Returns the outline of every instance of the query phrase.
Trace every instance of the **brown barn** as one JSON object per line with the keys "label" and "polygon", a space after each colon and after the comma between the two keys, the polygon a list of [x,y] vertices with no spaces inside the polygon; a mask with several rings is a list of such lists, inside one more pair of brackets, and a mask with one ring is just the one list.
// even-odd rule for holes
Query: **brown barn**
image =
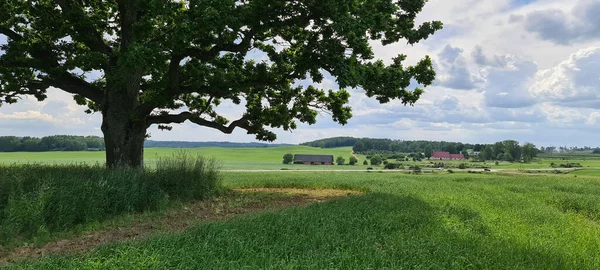
{"label": "brown barn", "polygon": [[307,165],[333,165],[334,163],[334,159],[333,155],[315,155],[301,154],[297,154],[295,155],[294,156],[294,162],[295,164],[299,163],[303,163]]}

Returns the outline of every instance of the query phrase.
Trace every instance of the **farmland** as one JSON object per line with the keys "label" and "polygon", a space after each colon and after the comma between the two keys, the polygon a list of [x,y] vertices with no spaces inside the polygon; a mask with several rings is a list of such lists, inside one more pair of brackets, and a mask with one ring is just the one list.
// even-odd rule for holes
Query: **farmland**
{"label": "farmland", "polygon": [[[282,156],[287,153],[299,154],[303,153],[316,154],[328,154],[336,156],[343,156],[347,161],[352,151],[351,147],[347,147],[330,149],[323,149],[304,146],[283,146],[285,147],[267,148],[221,148],[217,147],[199,148],[189,148],[182,150],[191,154],[200,154],[220,160],[225,170],[248,170],[263,169],[280,170],[281,168],[296,169],[331,169],[318,166],[292,165],[286,165],[282,164]],[[0,153],[0,163],[8,164],[15,163],[23,164],[28,163],[57,164],[86,163],[91,164],[104,162],[104,152],[43,152],[39,153],[29,152]],[[145,151],[144,159],[147,166],[152,166],[160,156],[168,156],[183,149],[176,148],[147,148]],[[344,166],[335,169],[352,169],[352,167]],[[362,160],[365,156],[359,155],[358,157]]]}
{"label": "farmland", "polygon": [[[222,164],[222,169],[227,170],[321,170],[363,170],[369,167],[376,169],[384,166],[366,166],[362,165],[365,155],[357,155],[359,162],[356,166],[325,166],[291,165],[282,164],[282,158],[285,153],[300,154],[319,154],[341,156],[348,160],[352,151],[351,147],[328,148],[324,149],[305,146],[282,146],[270,148],[222,148],[218,147],[190,148],[181,149],[177,148],[146,148],[144,158],[146,166],[152,167],[159,157],[169,156],[177,152],[184,151],[194,155],[198,154],[218,159]],[[462,163],[499,169],[517,170],[522,169],[550,169],[552,163],[558,164],[575,162],[581,164],[585,168],[600,168],[600,157],[588,154],[586,155],[543,155],[539,158],[529,163],[513,163],[501,161],[496,165],[494,161],[483,162],[461,161],[456,160],[448,161],[424,160],[420,162],[407,161],[402,163],[407,166],[415,164],[426,167],[432,162],[443,162],[453,166],[457,166]],[[44,164],[71,164],[75,163],[98,164],[104,163],[104,152],[98,151],[80,151],[76,152],[14,152],[10,153],[0,152],[0,164],[25,164],[29,163]]]}
{"label": "farmland", "polygon": [[[290,269],[295,268],[318,269],[328,268],[453,269],[598,269],[600,265],[600,199],[600,161],[589,156],[582,156],[577,158],[545,156],[531,163],[486,162],[491,168],[503,169],[497,173],[470,174],[462,170],[418,174],[402,172],[394,173],[367,172],[368,167],[382,170],[382,166],[330,166],[285,165],[280,162],[285,153],[327,154],[348,157],[351,151],[349,147],[324,149],[301,146],[287,146],[272,148],[203,148],[185,149],[189,153],[218,158],[225,170],[221,174],[221,183],[225,190],[245,190],[255,188],[293,188],[305,190],[333,189],[362,192],[308,205],[303,203],[265,212],[256,208],[260,201],[276,203],[272,194],[265,191],[254,191],[250,197],[224,196],[219,209],[210,210],[216,202],[208,200],[202,208],[193,207],[191,202],[182,201],[183,208],[210,212],[208,216],[223,212],[222,207],[230,208],[230,213],[243,211],[234,209],[242,203],[231,198],[245,198],[247,207],[254,208],[250,214],[236,215],[221,219],[194,219],[182,230],[167,229],[137,238],[114,239],[113,243],[101,242],[76,254],[51,253],[47,257],[35,258],[10,265],[15,268],[44,269],[67,268],[89,269],[156,268],[245,268]],[[42,153],[0,153],[0,161],[5,164],[37,163],[42,164],[102,163],[103,152],[46,152]],[[146,212],[126,214],[129,224],[119,216],[100,218],[93,226],[81,225],[78,230],[94,230],[108,227],[102,224],[121,224],[119,228],[140,227],[146,221],[145,228],[158,226],[143,218],[138,222],[136,216],[162,215]],[[159,158],[180,152],[182,149],[148,148],[145,158],[148,168],[154,168]],[[550,164],[578,162],[584,167],[552,176]],[[67,230],[50,236],[37,244],[74,235]],[[186,173],[163,175],[166,187]],[[337,171],[284,172],[280,169],[341,170]],[[268,173],[236,172],[232,170],[273,170]],[[536,174],[520,173],[519,169],[539,170]],[[77,186],[77,178],[63,182],[69,186]],[[427,166],[430,161],[414,162],[403,163]],[[58,179],[57,168],[47,179]],[[179,194],[186,189],[172,189],[169,194]],[[343,172],[347,169],[366,170],[362,172]],[[464,161],[448,161],[450,165],[458,165]],[[89,194],[99,194],[100,190],[92,189]],[[359,154],[360,162],[366,157]],[[171,203],[162,207],[173,208]]]}
{"label": "farmland", "polygon": [[600,192],[600,182],[597,178],[565,176],[525,176],[456,174],[424,175],[329,172],[258,174],[224,173],[224,185],[230,188],[251,187],[335,188],[367,191],[365,195],[344,198],[308,206],[235,218],[228,221],[201,223],[182,233],[158,235],[145,240],[107,245],[82,255],[67,257],[51,257],[16,265],[20,268],[81,268],[181,268],[260,268],[283,269],[299,268],[316,269],[332,268],[451,269],[598,269],[600,265],[600,206],[597,197]]}

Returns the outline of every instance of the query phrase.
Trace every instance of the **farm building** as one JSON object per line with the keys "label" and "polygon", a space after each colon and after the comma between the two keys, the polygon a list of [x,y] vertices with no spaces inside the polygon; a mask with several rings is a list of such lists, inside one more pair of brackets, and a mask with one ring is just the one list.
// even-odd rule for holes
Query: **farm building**
{"label": "farm building", "polygon": [[433,152],[432,157],[433,159],[448,160],[461,160],[465,159],[464,155],[462,154],[451,154],[448,152]]}
{"label": "farm building", "polygon": [[294,156],[294,162],[295,164],[299,163],[303,163],[307,165],[333,165],[334,161],[334,159],[333,155],[315,155],[301,154],[297,154],[295,155]]}

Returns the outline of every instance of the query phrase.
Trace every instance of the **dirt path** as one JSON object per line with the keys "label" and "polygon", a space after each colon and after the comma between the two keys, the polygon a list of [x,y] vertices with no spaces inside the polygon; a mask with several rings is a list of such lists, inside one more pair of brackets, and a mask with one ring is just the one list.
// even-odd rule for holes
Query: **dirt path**
{"label": "dirt path", "polygon": [[153,234],[168,232],[179,232],[199,223],[210,221],[226,220],[235,217],[257,212],[278,210],[295,206],[302,206],[341,197],[360,194],[360,192],[343,190],[325,189],[294,189],[272,188],[248,188],[244,189],[235,189],[229,194],[208,200],[193,203],[174,209],[170,210],[163,214],[144,217],[142,215],[136,216],[130,221],[103,230],[88,232],[77,236],[48,243],[41,247],[24,246],[0,254],[0,267],[27,259],[37,258],[48,255],[63,255],[84,252],[100,245],[118,241],[127,241],[141,239]]}

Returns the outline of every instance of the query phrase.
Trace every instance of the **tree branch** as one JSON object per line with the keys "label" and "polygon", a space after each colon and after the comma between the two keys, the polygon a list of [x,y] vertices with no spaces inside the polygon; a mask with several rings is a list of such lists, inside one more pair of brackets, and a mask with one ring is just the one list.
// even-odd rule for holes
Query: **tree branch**
{"label": "tree branch", "polygon": [[247,52],[250,48],[252,44],[251,42],[258,30],[256,29],[252,29],[246,32],[245,32],[244,36],[239,44],[228,44],[216,45],[212,47],[209,51],[204,51],[200,49],[196,48],[189,48],[185,50],[184,54],[185,56],[194,57],[199,60],[203,61],[207,61],[219,55],[219,53],[224,51],[231,52]]}
{"label": "tree branch", "polygon": [[51,86],[58,88],[68,93],[80,95],[93,101],[98,104],[102,102],[104,95],[102,90],[84,80],[77,77],[67,72],[66,72],[54,78],[48,78],[46,77],[42,80]]}
{"label": "tree branch", "polygon": [[149,116],[147,121],[149,126],[153,124],[163,124],[182,123],[189,120],[191,122],[201,126],[204,126],[216,129],[226,134],[231,134],[235,128],[241,128],[246,130],[250,130],[251,128],[247,119],[246,116],[232,122],[227,126],[219,124],[213,121],[209,121],[199,117],[189,112],[183,112],[177,115],[169,114]]}
{"label": "tree branch", "polygon": [[16,41],[19,41],[23,39],[23,37],[9,28],[8,27],[0,26],[0,34],[3,34],[12,39]]}
{"label": "tree branch", "polygon": [[73,6],[78,4],[71,0],[54,0],[60,7],[63,11],[63,13],[70,15],[69,20],[73,23],[73,27],[76,33],[82,38],[82,42],[87,46],[93,51],[99,52],[104,54],[111,57],[112,52],[112,48],[108,45],[107,45],[102,36],[95,28],[90,27],[90,22],[88,17],[86,16],[81,7]]}

